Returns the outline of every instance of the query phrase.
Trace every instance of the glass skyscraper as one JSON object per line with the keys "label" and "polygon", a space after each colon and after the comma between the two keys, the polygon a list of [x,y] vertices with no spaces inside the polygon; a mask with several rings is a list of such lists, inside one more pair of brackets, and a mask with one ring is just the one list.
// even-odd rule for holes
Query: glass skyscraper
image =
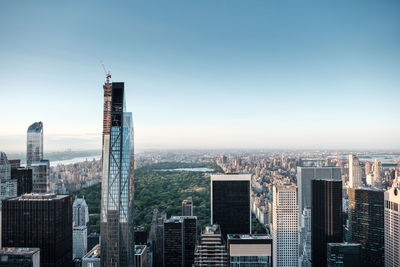
{"label": "glass skyscraper", "polygon": [[103,151],[102,155],[103,171],[102,188],[101,211],[101,258],[102,266],[134,266],[134,238],[133,215],[133,196],[134,192],[133,177],[134,164],[133,149],[133,131],[132,114],[125,111],[124,83],[111,83],[107,82],[104,86],[104,109],[103,132]]}
{"label": "glass skyscraper", "polygon": [[40,122],[36,122],[29,126],[27,133],[27,166],[30,167],[32,163],[33,162],[37,161],[37,162],[42,160],[43,158],[43,124],[40,120]]}

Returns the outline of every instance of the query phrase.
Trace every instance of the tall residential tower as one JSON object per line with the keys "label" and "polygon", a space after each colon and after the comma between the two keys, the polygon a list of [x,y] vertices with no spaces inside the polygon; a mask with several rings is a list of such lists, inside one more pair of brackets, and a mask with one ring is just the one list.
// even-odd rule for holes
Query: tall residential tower
{"label": "tall residential tower", "polygon": [[132,114],[125,111],[125,98],[124,83],[119,82],[110,84],[107,80],[104,86],[104,109],[103,132],[102,165],[102,170],[103,174],[102,181],[101,210],[100,225],[101,229],[101,262],[102,266],[134,266],[134,242],[133,209],[134,188],[133,179],[134,162],[133,151],[133,131]]}
{"label": "tall residential tower", "polygon": [[362,184],[362,170],[360,165],[358,156],[351,154],[349,156],[349,187],[352,188],[357,188],[361,186]]}

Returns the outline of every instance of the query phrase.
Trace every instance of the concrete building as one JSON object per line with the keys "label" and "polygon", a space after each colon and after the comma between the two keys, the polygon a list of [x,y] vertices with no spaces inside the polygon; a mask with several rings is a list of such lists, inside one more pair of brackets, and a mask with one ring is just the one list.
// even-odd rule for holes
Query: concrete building
{"label": "concrete building", "polygon": [[81,198],[76,198],[73,203],[73,226],[87,226],[87,225],[89,221],[89,217],[88,206],[84,198],[85,197]]}
{"label": "concrete building", "polygon": [[220,229],[219,225],[213,225],[211,226],[206,226],[203,230],[200,238],[195,248],[195,252],[194,267],[211,267],[215,266],[228,267],[228,257],[227,250],[224,243]]}
{"label": "concrete building", "polygon": [[228,253],[229,257],[230,267],[249,266],[272,267],[272,251],[273,253],[272,244],[272,240],[271,236],[267,235],[228,235],[227,240]]}
{"label": "concrete building", "polygon": [[4,247],[0,249],[0,267],[40,267],[40,250],[37,248],[16,248]]}
{"label": "concrete building", "polygon": [[272,225],[273,247],[273,267],[298,267],[298,216],[297,193],[297,187],[292,184],[278,184],[273,186],[273,220]]}
{"label": "concrete building", "polygon": [[85,226],[74,226],[73,229],[73,259],[77,259],[75,258],[81,259],[87,252],[87,227]]}

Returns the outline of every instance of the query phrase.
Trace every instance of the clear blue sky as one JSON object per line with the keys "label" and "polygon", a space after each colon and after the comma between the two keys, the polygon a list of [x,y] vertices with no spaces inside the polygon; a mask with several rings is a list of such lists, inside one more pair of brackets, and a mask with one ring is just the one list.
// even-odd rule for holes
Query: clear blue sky
{"label": "clear blue sky", "polygon": [[159,148],[319,148],[346,149],[400,149],[399,101],[400,97],[400,1],[392,1],[188,1],[151,1],[3,1],[0,10],[0,105],[2,112],[0,119],[0,151],[24,150],[26,129],[30,123],[41,120],[45,124],[45,150],[80,149],[101,149],[102,111],[104,73],[99,63],[102,59],[112,72],[113,81],[125,81],[127,109],[134,114],[136,149]]}

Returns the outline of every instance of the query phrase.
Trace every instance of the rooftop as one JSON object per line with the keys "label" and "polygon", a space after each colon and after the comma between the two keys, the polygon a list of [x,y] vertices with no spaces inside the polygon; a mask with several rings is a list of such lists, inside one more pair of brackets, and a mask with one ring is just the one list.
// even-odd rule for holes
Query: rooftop
{"label": "rooftop", "polygon": [[28,131],[28,132],[35,133],[39,133],[43,131],[43,124],[40,120],[39,122],[36,122],[29,126]]}
{"label": "rooftop", "polygon": [[52,193],[26,193],[28,194],[24,194],[18,197],[10,198],[9,201],[18,200],[18,201],[33,200],[38,200],[43,201],[64,199],[63,198],[69,197],[69,195],[59,195]]}
{"label": "rooftop", "polygon": [[211,177],[211,181],[251,181],[251,174],[212,174]]}
{"label": "rooftop", "polygon": [[143,253],[145,250],[146,249],[146,245],[135,245],[135,255],[139,255],[143,254]]}
{"label": "rooftop", "polygon": [[352,246],[361,246],[361,244],[357,243],[353,243],[344,242],[340,243],[328,243],[329,246],[334,247],[338,247],[347,246],[345,247]]}
{"label": "rooftop", "polygon": [[253,234],[255,235],[243,234],[228,234],[228,239],[231,240],[262,240],[271,239],[273,238],[269,235],[259,235]]}
{"label": "rooftop", "polygon": [[97,245],[93,247],[93,249],[88,252],[83,258],[100,258],[101,248],[100,250],[100,246],[98,243]]}
{"label": "rooftop", "polygon": [[32,255],[40,251],[40,249],[38,248],[21,248],[7,247],[3,247],[1,248],[0,249],[0,255],[8,254],[17,255]]}

